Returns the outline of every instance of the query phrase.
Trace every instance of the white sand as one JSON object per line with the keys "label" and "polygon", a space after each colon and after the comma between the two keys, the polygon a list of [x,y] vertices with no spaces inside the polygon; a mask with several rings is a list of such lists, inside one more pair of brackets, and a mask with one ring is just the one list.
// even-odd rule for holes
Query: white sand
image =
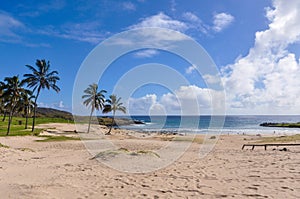
{"label": "white sand", "polygon": [[[243,135],[223,135],[219,140],[214,149],[204,158],[200,159],[198,155],[200,144],[194,142],[189,149],[179,160],[167,167],[150,173],[136,174],[121,172],[110,168],[102,164],[91,156],[81,141],[47,142],[43,143],[34,141],[40,138],[30,136],[16,137],[0,137],[0,143],[7,145],[10,148],[0,148],[0,198],[222,198],[300,198],[300,147],[289,147],[289,151],[272,150],[271,146],[266,152],[263,148],[252,150],[241,150],[242,144],[255,137]],[[161,141],[157,138],[143,141],[137,138],[118,136],[110,136],[119,146],[133,150],[142,150],[140,149],[154,150],[164,145],[167,141]],[[55,124],[56,130],[54,134],[63,133],[62,128],[67,132],[75,129],[71,126]],[[45,127],[51,129],[53,125]]]}

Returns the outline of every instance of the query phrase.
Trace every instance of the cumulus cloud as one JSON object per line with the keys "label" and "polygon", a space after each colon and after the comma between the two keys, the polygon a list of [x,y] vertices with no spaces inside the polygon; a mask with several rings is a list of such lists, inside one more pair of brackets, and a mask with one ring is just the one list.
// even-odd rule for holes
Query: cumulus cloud
{"label": "cumulus cloud", "polygon": [[227,13],[218,13],[213,16],[213,25],[212,29],[217,32],[220,32],[227,27],[234,21],[234,17],[231,15]]}
{"label": "cumulus cloud", "polygon": [[63,101],[61,101],[58,103],[58,107],[61,108],[65,108]]}
{"label": "cumulus cloud", "polygon": [[135,57],[140,58],[149,58],[154,56],[160,53],[158,52],[160,51],[153,49],[148,49],[144,50],[141,50],[135,53],[134,54]]}
{"label": "cumulus cloud", "polygon": [[162,12],[159,13],[145,18],[141,19],[139,23],[136,24],[129,27],[128,29],[139,28],[151,27],[155,27],[171,29],[181,32],[186,32],[187,30],[198,31],[203,32],[201,33],[207,34],[211,31],[218,32],[220,32],[227,27],[234,21],[234,17],[231,15],[227,13],[222,13],[214,14],[213,19],[213,26],[210,26],[204,23],[195,13],[189,12],[184,12],[181,16],[176,19],[173,18],[169,16]]}
{"label": "cumulus cloud", "polygon": [[300,25],[299,21],[300,15],[300,2],[297,0],[291,0],[288,4],[283,0],[276,0],[272,3],[274,7],[266,9],[266,17],[271,21],[267,30],[256,32],[255,37],[255,45],[250,49],[249,54],[244,57],[239,58],[234,64],[229,65],[223,69],[223,78],[227,92],[228,99],[227,101],[232,112],[238,112],[242,110],[250,114],[265,113],[274,114],[278,113],[283,114],[297,114],[300,110],[300,79],[299,81],[300,67],[299,60],[294,53],[288,51],[288,45],[300,42]]}
{"label": "cumulus cloud", "polygon": [[193,73],[193,71],[197,69],[195,65],[193,65],[189,66],[188,68],[186,68],[185,72],[187,73],[185,74],[189,74]]}
{"label": "cumulus cloud", "polygon": [[69,108],[65,106],[64,102],[63,101],[59,101],[59,102],[48,103],[42,102],[38,102],[37,105],[38,103],[38,107],[51,108],[61,110],[65,110],[69,111]]}
{"label": "cumulus cloud", "polygon": [[197,22],[201,21],[196,15],[190,12],[185,12],[183,15],[184,18],[188,20],[193,22]]}
{"label": "cumulus cloud", "polygon": [[[174,48],[174,41],[180,41],[187,40],[187,37],[181,34],[165,29],[171,29],[176,31],[183,32],[188,28],[186,24],[180,21],[175,20],[168,16],[163,13],[159,13],[159,14],[142,19],[139,23],[128,27],[127,30],[133,30],[139,28],[139,31],[128,32],[124,32],[121,38],[119,37],[111,39],[108,45],[113,46],[118,46],[122,45],[131,46],[146,46],[150,48],[166,49],[167,50]],[[141,53],[138,53],[138,55],[145,56],[153,56],[155,52],[152,50]]]}
{"label": "cumulus cloud", "polygon": [[214,75],[205,74],[204,76],[203,74],[203,78],[207,83],[212,84],[219,84],[220,86],[221,82],[221,77]]}
{"label": "cumulus cloud", "polygon": [[221,113],[223,109],[225,101],[224,100],[224,94],[220,91],[215,91],[211,89],[205,88],[201,88],[197,86],[194,85],[182,86],[176,90],[172,93],[167,93],[158,98],[155,94],[147,95],[143,97],[137,98],[129,98],[129,110],[134,110],[129,114],[141,114],[160,113],[164,113],[170,115],[175,114],[186,115],[190,115],[209,114],[213,113],[213,109],[219,113]]}
{"label": "cumulus cloud", "polygon": [[144,115],[149,113],[151,107],[155,105],[157,101],[157,96],[154,94],[149,94],[143,97],[137,98],[130,98],[128,101],[128,113],[131,114],[144,114]]}
{"label": "cumulus cloud", "polygon": [[207,34],[209,30],[209,26],[205,25],[202,21],[196,14],[190,12],[186,12],[182,15],[183,17],[188,23],[189,28],[195,29],[201,31],[203,33]]}
{"label": "cumulus cloud", "polygon": [[129,29],[136,28],[154,27],[172,29],[178,31],[184,32],[188,27],[185,23],[177,20],[175,20],[170,17],[162,12],[158,13],[160,14],[155,15],[142,19],[143,20],[139,23],[129,27]]}

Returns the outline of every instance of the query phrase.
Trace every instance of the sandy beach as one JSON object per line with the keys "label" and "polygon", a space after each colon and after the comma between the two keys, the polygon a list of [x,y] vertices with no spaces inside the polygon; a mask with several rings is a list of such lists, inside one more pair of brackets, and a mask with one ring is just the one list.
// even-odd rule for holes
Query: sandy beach
{"label": "sandy beach", "polygon": [[[135,174],[126,172],[122,172],[104,165],[91,155],[82,141],[44,142],[36,142],[40,137],[29,136],[1,137],[0,143],[9,147],[0,147],[0,186],[1,198],[300,198],[300,147],[289,147],[288,151],[274,150],[270,147],[266,152],[263,148],[247,149],[241,150],[242,144],[257,141],[260,137],[253,135],[221,135],[212,151],[203,158],[199,158],[199,148],[201,144],[197,142],[193,142],[186,152],[178,160],[166,167],[152,172]],[[130,136],[119,129],[106,139],[112,139],[122,147],[131,151],[145,149],[154,151],[168,142],[164,136],[155,136],[142,140],[138,137]],[[59,134],[63,132],[68,132],[69,136],[77,136],[74,132],[74,126],[70,124],[51,124],[40,128],[47,128],[50,135]]]}

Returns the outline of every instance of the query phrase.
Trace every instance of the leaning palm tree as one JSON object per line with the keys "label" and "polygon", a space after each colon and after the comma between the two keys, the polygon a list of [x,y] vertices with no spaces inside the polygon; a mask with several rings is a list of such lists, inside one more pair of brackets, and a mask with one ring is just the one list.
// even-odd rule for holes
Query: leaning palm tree
{"label": "leaning palm tree", "polygon": [[121,97],[117,98],[117,96],[115,95],[110,95],[109,98],[111,98],[106,100],[107,104],[104,106],[103,113],[113,112],[112,118],[112,122],[108,133],[106,133],[106,135],[110,135],[111,133],[112,127],[115,123],[115,115],[116,111],[120,111],[124,113],[126,113],[126,107],[123,106],[123,103],[119,102],[121,101]]}
{"label": "leaning palm tree", "polygon": [[45,88],[49,90],[52,89],[58,93],[60,89],[56,84],[59,79],[60,81],[60,78],[56,75],[58,75],[58,71],[50,71],[50,61],[46,62],[45,60],[36,60],[36,69],[32,66],[28,65],[25,66],[32,71],[32,74],[26,74],[23,76],[27,79],[24,80],[29,88],[33,88],[33,92],[36,92],[34,104],[33,116],[32,131],[34,131],[35,125],[36,112],[37,104],[37,100],[40,94],[41,90]]}
{"label": "leaning palm tree", "polygon": [[85,104],[83,105],[89,106],[91,109],[91,111],[89,119],[88,131],[87,131],[89,134],[92,115],[95,110],[102,110],[104,106],[105,98],[104,93],[106,93],[105,89],[98,92],[98,86],[96,83],[92,83],[94,84],[89,85],[87,89],[84,90],[85,95],[82,96],[82,99],[85,99],[83,103]]}
{"label": "leaning palm tree", "polygon": [[7,77],[3,80],[7,82],[5,86],[4,91],[2,96],[6,99],[6,106],[8,110],[9,116],[8,122],[7,135],[10,133],[10,129],[13,116],[14,113],[17,107],[19,101],[21,97],[22,93],[26,92],[30,92],[29,91],[23,88],[24,82],[19,80],[19,78],[18,76],[15,76],[11,77]]}

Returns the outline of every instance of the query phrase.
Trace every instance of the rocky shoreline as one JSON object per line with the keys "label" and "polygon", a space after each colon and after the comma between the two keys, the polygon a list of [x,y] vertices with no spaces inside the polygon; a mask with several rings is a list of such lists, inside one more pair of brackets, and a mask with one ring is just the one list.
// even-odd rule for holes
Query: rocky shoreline
{"label": "rocky shoreline", "polygon": [[279,123],[265,122],[266,123],[261,123],[260,126],[267,127],[275,127],[290,128],[300,128],[300,122],[296,123]]}

